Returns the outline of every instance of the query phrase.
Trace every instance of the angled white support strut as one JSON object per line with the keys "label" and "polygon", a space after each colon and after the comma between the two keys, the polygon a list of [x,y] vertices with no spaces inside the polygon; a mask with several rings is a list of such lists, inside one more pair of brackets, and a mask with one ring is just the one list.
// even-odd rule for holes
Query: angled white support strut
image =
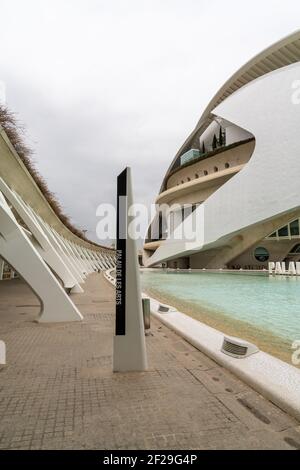
{"label": "angled white support strut", "polygon": [[73,288],[77,285],[77,281],[70,271],[57,251],[51,242],[45,231],[36,218],[33,212],[24,202],[19,195],[12,191],[6,184],[2,178],[0,178],[0,189],[19,215],[30,231],[34,238],[31,240],[33,244],[46,263],[47,263],[62,281],[65,288]]}
{"label": "angled white support strut", "polygon": [[24,231],[19,225],[5,199],[0,191],[0,255],[4,259],[14,268],[33,290],[40,300],[42,305],[39,322],[54,322],[77,321],[82,319],[80,312],[67,295],[38,252],[27,237]]}

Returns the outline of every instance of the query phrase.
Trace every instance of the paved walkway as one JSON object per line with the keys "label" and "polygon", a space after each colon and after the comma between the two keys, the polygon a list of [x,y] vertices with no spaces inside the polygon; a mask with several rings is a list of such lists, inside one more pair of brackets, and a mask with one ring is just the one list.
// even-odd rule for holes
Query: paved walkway
{"label": "paved walkway", "polygon": [[29,289],[19,280],[0,283],[0,337],[7,345],[7,367],[0,366],[0,448],[5,449],[248,449],[291,449],[300,448],[300,426],[296,421],[270,403],[158,322],[152,319],[152,334],[146,338],[150,367],[147,373],[115,374],[111,373],[114,299],[114,290],[100,274],[90,276],[85,287],[85,294],[73,296],[85,318],[83,323],[41,325],[34,322],[39,309],[37,301]]}

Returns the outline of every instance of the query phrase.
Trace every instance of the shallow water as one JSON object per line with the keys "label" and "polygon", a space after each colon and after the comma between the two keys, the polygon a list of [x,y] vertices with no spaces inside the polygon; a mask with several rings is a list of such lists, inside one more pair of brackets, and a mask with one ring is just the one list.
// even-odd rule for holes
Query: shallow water
{"label": "shallow water", "polygon": [[300,340],[300,278],[295,278],[204,273],[173,273],[144,271],[141,276],[143,290],[165,302],[170,303],[182,311],[229,334],[241,335],[245,339],[255,341],[262,349],[290,362],[292,343],[296,340]]}

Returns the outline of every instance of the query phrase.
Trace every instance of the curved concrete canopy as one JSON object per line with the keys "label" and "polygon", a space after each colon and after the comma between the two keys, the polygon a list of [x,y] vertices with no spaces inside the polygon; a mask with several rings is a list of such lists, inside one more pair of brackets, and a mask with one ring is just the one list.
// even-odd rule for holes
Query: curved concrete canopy
{"label": "curved concrete canopy", "polygon": [[9,188],[19,194],[44,221],[57,230],[60,235],[65,237],[69,240],[79,245],[87,248],[93,250],[114,255],[114,250],[82,239],[72,232],[63,222],[54,211],[17,153],[4,130],[0,125],[0,149],[1,157],[0,176],[5,181]]}
{"label": "curved concrete canopy", "polygon": [[1,157],[0,174],[0,219],[1,224],[0,243],[0,261],[3,265],[5,261],[30,287],[37,296],[41,305],[39,322],[61,322],[82,320],[82,316],[68,294],[83,293],[81,285],[88,274],[115,266],[114,255],[115,251],[84,239],[80,235],[60,210],[59,205],[52,203],[51,195],[45,184],[40,184],[40,180],[21,157],[24,150],[18,148],[18,139],[0,126],[0,153]]}

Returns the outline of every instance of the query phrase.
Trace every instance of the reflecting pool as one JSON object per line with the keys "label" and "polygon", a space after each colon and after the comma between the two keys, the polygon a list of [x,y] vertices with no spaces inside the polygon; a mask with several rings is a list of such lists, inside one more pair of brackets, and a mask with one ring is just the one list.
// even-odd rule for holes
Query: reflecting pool
{"label": "reflecting pool", "polygon": [[241,335],[245,339],[255,341],[261,348],[286,360],[290,361],[292,343],[296,340],[300,340],[300,278],[292,277],[280,277],[258,276],[227,274],[199,273],[187,273],[143,271],[141,277],[143,290],[164,302],[170,303],[185,313],[196,318],[229,334]]}

